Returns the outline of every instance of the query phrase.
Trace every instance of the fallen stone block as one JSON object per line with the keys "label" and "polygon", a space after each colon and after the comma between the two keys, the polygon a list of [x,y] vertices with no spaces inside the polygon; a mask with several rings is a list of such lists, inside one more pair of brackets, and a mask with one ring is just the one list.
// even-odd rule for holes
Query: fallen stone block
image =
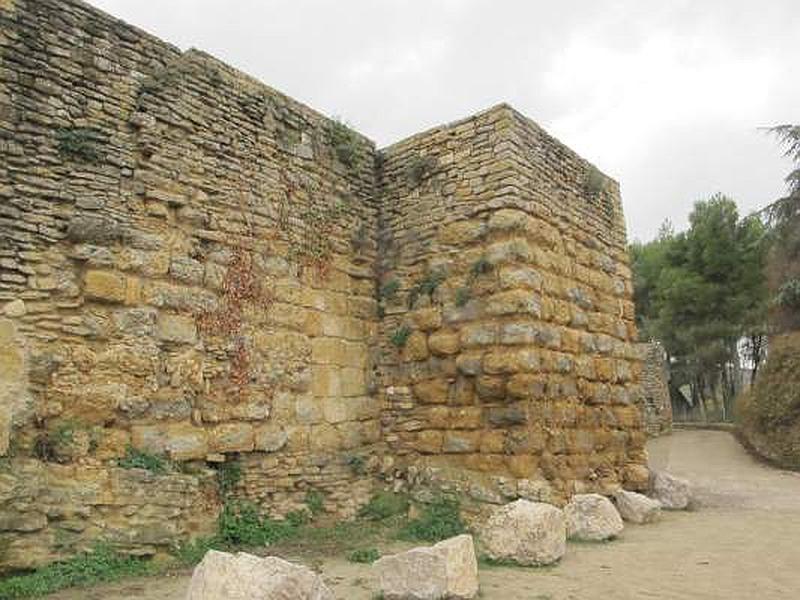
{"label": "fallen stone block", "polygon": [[658,501],[636,492],[620,490],[615,493],[614,498],[617,509],[624,520],[638,524],[645,524],[654,522],[659,520],[661,516],[661,505]]}
{"label": "fallen stone block", "polygon": [[603,541],[611,539],[617,536],[622,532],[624,526],[621,516],[610,500],[599,494],[581,494],[573,496],[564,509],[567,527],[567,538],[584,541]]}
{"label": "fallen stone block", "polygon": [[674,476],[665,472],[654,472],[651,477],[651,485],[652,497],[660,502],[663,508],[669,510],[682,510],[688,508],[691,500],[691,487],[688,481]]}
{"label": "fallen stone block", "polygon": [[509,561],[526,566],[539,566],[552,564],[562,558],[566,550],[566,523],[563,511],[549,504],[532,502],[520,499],[499,508],[492,514],[483,530],[481,538],[489,558],[501,561]]}
{"label": "fallen stone block", "polygon": [[324,583],[321,577],[305,566],[294,564],[276,557],[263,558],[244,553],[233,554],[211,550],[194,570],[187,595],[185,600],[334,600],[334,595]]}
{"label": "fallen stone block", "polygon": [[399,554],[383,557],[372,565],[379,575],[381,595],[387,600],[438,600],[442,599],[463,600],[475,598],[478,593],[478,581],[477,564],[472,537],[468,535],[461,535],[438,543],[431,547],[419,547]]}

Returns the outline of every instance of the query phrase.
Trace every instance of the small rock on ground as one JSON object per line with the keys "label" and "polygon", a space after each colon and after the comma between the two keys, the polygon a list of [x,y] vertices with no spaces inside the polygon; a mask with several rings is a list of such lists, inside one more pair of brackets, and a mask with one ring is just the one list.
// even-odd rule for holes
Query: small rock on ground
{"label": "small rock on ground", "polygon": [[185,600],[334,600],[334,596],[319,576],[307,567],[289,562],[276,557],[263,558],[244,553],[233,554],[210,550],[194,571]]}
{"label": "small rock on ground", "polygon": [[470,600],[478,595],[478,573],[473,541],[471,535],[461,535],[438,543],[430,547],[418,547],[402,553],[383,557],[373,564],[373,568],[378,572],[382,597],[388,600]]}
{"label": "small rock on ground", "polygon": [[552,564],[560,560],[566,550],[566,524],[563,511],[549,504],[532,502],[525,500],[517,500],[496,509],[483,528],[481,538],[488,557],[500,561],[508,561],[527,566],[539,566]]}
{"label": "small rock on ground", "polygon": [[661,516],[661,505],[658,501],[636,492],[620,490],[613,495],[617,509],[624,520],[638,524],[643,524],[652,523],[659,520]]}
{"label": "small rock on ground", "polygon": [[688,508],[691,500],[691,488],[688,481],[674,476],[661,470],[660,472],[654,472],[651,477],[651,489],[653,498],[659,501],[664,509],[671,510],[682,510]]}
{"label": "small rock on ground", "polygon": [[624,528],[621,516],[610,500],[599,494],[580,494],[573,496],[564,509],[567,526],[567,534],[570,539],[585,541],[603,541],[611,539],[619,535]]}

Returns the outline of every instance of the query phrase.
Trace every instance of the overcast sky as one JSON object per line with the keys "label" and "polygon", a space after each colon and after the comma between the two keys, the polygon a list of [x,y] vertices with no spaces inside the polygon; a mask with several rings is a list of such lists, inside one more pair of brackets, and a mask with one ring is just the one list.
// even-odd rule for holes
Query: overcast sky
{"label": "overcast sky", "polygon": [[764,125],[800,121],[800,8],[799,0],[586,0],[512,1],[492,0],[89,0],[93,4],[180,47],[202,49],[327,114],[340,116],[382,146],[432,126],[453,120],[506,100],[621,183],[630,239],[650,240],[666,217],[682,228],[694,201],[720,191],[736,199],[743,213],[761,207],[781,194],[789,166],[773,140],[757,129]]}

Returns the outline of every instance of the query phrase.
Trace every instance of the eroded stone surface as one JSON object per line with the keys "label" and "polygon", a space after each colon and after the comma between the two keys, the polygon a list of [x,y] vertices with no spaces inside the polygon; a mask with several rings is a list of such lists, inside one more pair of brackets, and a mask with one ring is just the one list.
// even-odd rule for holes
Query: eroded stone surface
{"label": "eroded stone surface", "polygon": [[642,494],[635,492],[623,490],[619,490],[614,495],[614,500],[617,508],[622,518],[626,521],[638,524],[652,523],[660,519],[661,515],[661,505],[659,501],[650,498]]}
{"label": "eroded stone surface", "polygon": [[573,496],[569,503],[565,506],[564,511],[566,519],[568,538],[583,541],[602,541],[611,539],[617,536],[622,532],[624,525],[620,514],[609,499],[599,494],[581,494]]}
{"label": "eroded stone surface", "polygon": [[501,561],[510,561],[527,566],[553,564],[562,558],[566,550],[566,523],[563,511],[549,504],[532,502],[520,499],[496,509],[482,529],[481,540],[490,558]]}
{"label": "eroded stone surface", "polygon": [[419,547],[399,554],[382,557],[374,563],[373,568],[378,573],[381,594],[388,600],[442,600],[446,599],[463,600],[475,598],[479,590],[477,564],[472,537],[468,535],[461,535],[438,543],[430,547]]}
{"label": "eroded stone surface", "polygon": [[687,480],[676,477],[664,471],[658,471],[651,474],[651,491],[653,498],[660,502],[663,508],[669,510],[682,510],[689,507],[691,499],[691,488],[690,484]]}
{"label": "eroded stone surface", "polygon": [[334,600],[333,594],[318,575],[306,567],[292,563],[276,557],[258,557],[242,552],[233,554],[211,550],[205,556],[202,561],[194,570],[185,600]]}

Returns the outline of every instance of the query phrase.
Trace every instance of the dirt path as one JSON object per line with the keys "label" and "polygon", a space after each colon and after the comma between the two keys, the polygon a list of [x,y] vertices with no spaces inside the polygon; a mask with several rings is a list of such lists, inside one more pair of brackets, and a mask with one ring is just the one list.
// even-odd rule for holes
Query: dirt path
{"label": "dirt path", "polygon": [[[651,464],[692,480],[700,506],[697,512],[667,513],[661,523],[645,526],[628,525],[620,539],[608,544],[571,544],[560,565],[546,569],[485,568],[480,571],[483,600],[564,600],[691,599],[762,600],[800,598],[800,474],[784,472],[760,465],[746,453],[729,433],[713,431],[681,431],[650,443]],[[77,590],[48,597],[52,600],[183,600],[188,578],[183,576],[135,581],[89,590]],[[343,600],[371,600],[376,589],[369,568],[337,558],[322,561],[323,572],[336,593]]]}

